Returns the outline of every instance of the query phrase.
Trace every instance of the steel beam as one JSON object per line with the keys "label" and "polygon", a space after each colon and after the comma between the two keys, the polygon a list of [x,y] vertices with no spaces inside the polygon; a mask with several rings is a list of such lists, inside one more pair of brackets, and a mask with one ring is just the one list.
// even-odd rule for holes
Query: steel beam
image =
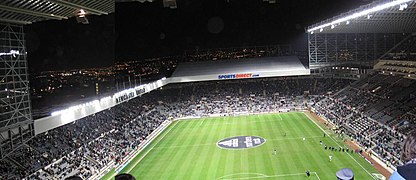
{"label": "steel beam", "polygon": [[51,14],[40,12],[30,10],[19,8],[2,5],[0,3],[0,9],[2,9],[6,11],[23,14],[34,16],[41,17],[48,19],[53,19],[57,20],[68,19],[67,17],[58,15]]}
{"label": "steel beam", "polygon": [[0,115],[0,134],[8,134],[8,136],[2,140],[0,145],[1,153],[0,158],[2,158],[13,151],[23,143],[34,137],[33,120],[31,114],[31,107],[29,93],[19,93],[22,92],[29,92],[29,82],[27,70],[27,66],[25,42],[24,38],[23,25],[15,25],[8,23],[4,24],[0,22],[0,34],[2,38],[0,40],[0,48],[5,52],[17,51],[17,53],[12,55],[8,54],[3,54],[0,58],[0,83],[0,87],[5,90],[0,91],[0,104],[2,109]]}
{"label": "steel beam", "polygon": [[0,22],[4,22],[9,23],[16,24],[25,25],[33,23],[29,21],[24,21],[9,19],[0,18]]}
{"label": "steel beam", "polygon": [[69,8],[82,9],[88,12],[96,15],[100,15],[105,14],[105,15],[109,14],[107,12],[92,8],[84,6],[79,4],[73,3],[67,1],[61,0],[48,0],[59,5],[64,6]]}

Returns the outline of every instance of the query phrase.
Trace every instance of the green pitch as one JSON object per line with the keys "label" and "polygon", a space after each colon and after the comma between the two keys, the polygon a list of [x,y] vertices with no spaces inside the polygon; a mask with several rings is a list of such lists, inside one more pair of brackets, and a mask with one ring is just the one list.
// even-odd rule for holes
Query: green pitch
{"label": "green pitch", "polygon": [[[327,150],[319,143],[322,139],[324,144],[335,147],[344,146],[343,142],[328,131],[329,136],[323,138],[323,130],[319,127],[302,112],[231,117],[207,118],[177,121],[173,123],[162,133],[127,166],[121,172],[129,173],[140,179],[210,179],[214,180],[229,179],[280,179],[284,180],[295,179],[308,179],[304,173],[308,169],[311,173],[310,179],[334,179],[337,171],[346,167],[350,168],[354,171],[356,179],[373,179],[372,174],[379,174],[371,165],[357,154]],[[217,146],[217,141],[234,136],[258,136],[263,138],[267,141],[260,146],[247,149],[235,150],[222,149]],[[116,174],[112,171],[102,179],[110,179]],[[332,162],[329,162],[329,155],[333,156]],[[276,147],[278,155],[273,155]]]}

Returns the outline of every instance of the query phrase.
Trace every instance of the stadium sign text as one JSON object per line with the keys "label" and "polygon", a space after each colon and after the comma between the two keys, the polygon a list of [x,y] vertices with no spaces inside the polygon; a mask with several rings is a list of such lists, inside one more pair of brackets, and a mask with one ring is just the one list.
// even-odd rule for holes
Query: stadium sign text
{"label": "stadium sign text", "polygon": [[116,103],[120,103],[126,101],[135,97],[135,96],[134,92],[130,92],[122,94],[117,97],[116,98]]}
{"label": "stadium sign text", "polygon": [[256,136],[234,136],[236,137],[232,137],[221,140],[218,143],[217,141],[217,146],[221,148],[228,149],[243,149],[257,147],[265,143],[266,140],[264,138]]}
{"label": "stadium sign text", "polygon": [[259,77],[259,74],[247,73],[244,73],[240,74],[234,74],[220,75],[219,74],[218,79],[235,79],[250,78]]}
{"label": "stadium sign text", "polygon": [[136,89],[136,95],[140,95],[145,93],[145,88],[139,88],[141,89]]}

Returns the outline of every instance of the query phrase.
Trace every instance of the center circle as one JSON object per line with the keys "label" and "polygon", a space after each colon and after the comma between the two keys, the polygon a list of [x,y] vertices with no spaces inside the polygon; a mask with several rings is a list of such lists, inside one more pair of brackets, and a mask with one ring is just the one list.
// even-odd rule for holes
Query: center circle
{"label": "center circle", "polygon": [[235,137],[231,137],[223,139],[217,142],[217,146],[220,148],[227,149],[244,149],[257,147],[265,143],[267,141],[263,138],[258,136],[233,136]]}

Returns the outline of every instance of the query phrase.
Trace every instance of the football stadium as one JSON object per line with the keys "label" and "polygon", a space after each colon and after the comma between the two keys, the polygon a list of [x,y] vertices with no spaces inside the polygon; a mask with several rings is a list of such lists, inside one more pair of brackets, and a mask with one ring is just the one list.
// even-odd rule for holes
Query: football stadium
{"label": "football stadium", "polygon": [[[94,16],[107,16],[114,13],[126,3],[154,6],[180,12],[182,2],[174,0],[132,2],[128,0],[115,1],[57,0],[21,1],[0,1],[0,179],[54,180],[59,179],[99,179],[103,180],[122,179],[210,179],[214,180],[261,179],[280,179],[285,180],[312,179],[321,180],[330,179],[353,180],[416,179],[416,0],[383,0],[365,1],[363,5],[342,12],[328,19],[314,18],[314,23],[304,28],[305,51],[287,45],[243,46],[230,48],[200,49],[187,51],[178,58],[173,56],[137,62],[124,62],[100,71],[115,79],[111,93],[99,93],[99,83],[94,81],[93,90],[97,94],[86,101],[73,101],[70,105],[47,111],[47,115],[35,118],[31,84],[38,83],[29,79],[29,55],[26,49],[25,28],[30,25],[56,20],[67,21],[71,17],[84,26],[94,25]],[[76,70],[68,73],[60,72],[62,79],[76,74],[78,79],[90,71],[98,77],[98,70]],[[263,6],[273,6],[281,1],[267,0],[259,1]],[[124,75],[137,70],[142,74],[133,77]],[[219,18],[213,18],[214,25],[223,26]],[[161,67],[168,69],[170,73],[162,74]],[[165,40],[165,34],[160,34],[160,40]],[[232,5],[233,1],[224,2]]]}

